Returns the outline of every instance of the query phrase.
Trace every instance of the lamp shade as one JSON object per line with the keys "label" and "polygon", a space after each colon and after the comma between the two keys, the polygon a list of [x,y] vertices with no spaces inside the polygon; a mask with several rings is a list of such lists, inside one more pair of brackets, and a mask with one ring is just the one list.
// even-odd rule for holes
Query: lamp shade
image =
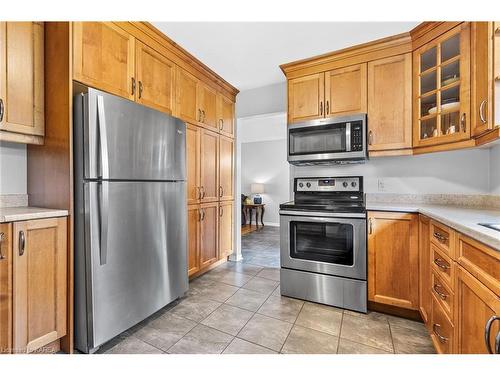
{"label": "lamp shade", "polygon": [[251,193],[257,194],[264,193],[264,184],[258,183],[254,183],[252,184],[251,185]]}

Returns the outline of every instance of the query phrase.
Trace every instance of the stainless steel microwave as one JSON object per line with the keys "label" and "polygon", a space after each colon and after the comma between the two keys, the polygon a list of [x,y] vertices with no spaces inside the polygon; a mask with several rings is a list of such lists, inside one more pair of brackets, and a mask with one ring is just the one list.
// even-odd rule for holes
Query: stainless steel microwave
{"label": "stainless steel microwave", "polygon": [[367,149],[366,134],[367,118],[366,114],[358,114],[349,116],[315,120],[288,125],[288,162],[295,165],[339,164],[356,163],[364,162],[367,158]]}

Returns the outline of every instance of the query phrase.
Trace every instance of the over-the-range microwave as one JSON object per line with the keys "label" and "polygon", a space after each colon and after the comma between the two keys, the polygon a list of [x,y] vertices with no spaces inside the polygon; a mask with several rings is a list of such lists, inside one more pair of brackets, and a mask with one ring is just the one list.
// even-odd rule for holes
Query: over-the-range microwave
{"label": "over-the-range microwave", "polygon": [[288,162],[295,165],[347,164],[364,162],[367,158],[367,147],[366,136],[367,114],[357,114],[355,115],[315,120],[288,125]]}

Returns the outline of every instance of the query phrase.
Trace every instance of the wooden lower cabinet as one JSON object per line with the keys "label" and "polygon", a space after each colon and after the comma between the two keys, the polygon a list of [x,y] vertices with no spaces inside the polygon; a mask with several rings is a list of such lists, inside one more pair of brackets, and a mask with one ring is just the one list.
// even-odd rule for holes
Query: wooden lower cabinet
{"label": "wooden lower cabinet", "polygon": [[200,232],[201,210],[199,205],[188,206],[188,272],[188,277],[196,273],[200,270],[200,264],[199,260],[200,256]]}
{"label": "wooden lower cabinet", "polygon": [[430,321],[431,303],[431,294],[430,290],[431,274],[430,247],[430,240],[429,236],[430,232],[430,221],[428,217],[421,215],[419,217],[419,307],[420,313],[425,324],[429,326]]}
{"label": "wooden lower cabinet", "polygon": [[11,224],[0,224],[0,354],[9,353],[12,347],[12,228]]}
{"label": "wooden lower cabinet", "polygon": [[233,202],[229,201],[225,202],[220,202],[219,209],[219,259],[223,259],[226,258],[233,253],[234,246],[233,245]]}
{"label": "wooden lower cabinet", "polygon": [[498,338],[500,334],[500,320],[495,320],[489,329],[488,342],[488,347],[485,336],[489,319],[495,316],[500,317],[500,297],[493,292],[467,271],[459,266],[457,272],[456,294],[457,298],[456,321],[456,335],[458,339],[456,345],[456,354],[481,354],[495,351],[495,338]]}
{"label": "wooden lower cabinet", "polygon": [[218,209],[218,202],[211,203],[200,205],[201,212],[200,225],[200,268],[206,267],[218,260],[218,218],[219,214]]}
{"label": "wooden lower cabinet", "polygon": [[452,354],[454,346],[454,327],[451,321],[444,311],[437,299],[433,295],[432,300],[432,313],[430,329],[431,338],[438,353],[441,354]]}
{"label": "wooden lower cabinet", "polygon": [[419,257],[418,240],[418,214],[371,211],[368,214],[368,300],[374,302],[415,310],[419,310],[418,283],[418,261]]}

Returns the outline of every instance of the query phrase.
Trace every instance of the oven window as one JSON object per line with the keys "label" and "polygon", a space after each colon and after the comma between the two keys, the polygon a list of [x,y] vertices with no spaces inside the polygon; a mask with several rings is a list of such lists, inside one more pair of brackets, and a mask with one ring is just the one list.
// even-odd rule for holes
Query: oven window
{"label": "oven window", "polygon": [[333,124],[323,126],[302,128],[289,131],[289,155],[300,155],[324,153],[331,153],[346,152],[346,129],[345,124]]}
{"label": "oven window", "polygon": [[336,264],[350,266],[354,265],[353,236],[353,228],[352,224],[334,223],[292,222],[290,224],[290,257],[297,259],[302,259]]}

